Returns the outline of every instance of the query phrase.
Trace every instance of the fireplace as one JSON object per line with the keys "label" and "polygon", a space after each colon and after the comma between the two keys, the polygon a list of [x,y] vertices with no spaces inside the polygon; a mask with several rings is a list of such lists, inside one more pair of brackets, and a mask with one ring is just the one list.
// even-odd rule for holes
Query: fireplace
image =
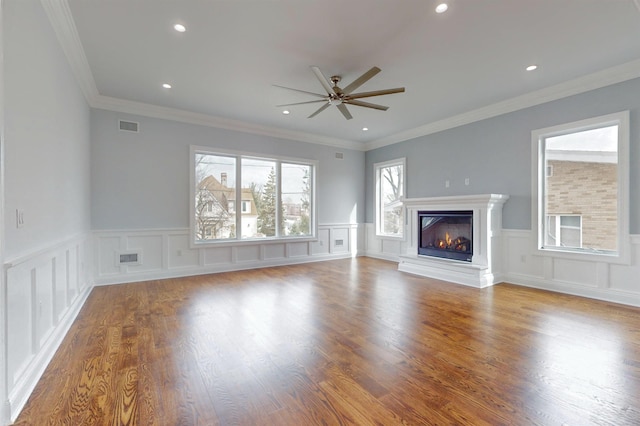
{"label": "fireplace", "polygon": [[424,256],[429,256],[462,261],[471,262],[473,253],[473,211],[418,211],[418,222],[420,225],[418,231],[418,254]]}
{"label": "fireplace", "polygon": [[404,199],[404,205],[407,211],[407,234],[409,238],[399,259],[398,269],[405,272],[480,288],[490,286],[501,280],[501,243],[502,209],[509,196],[501,194],[470,195]]}

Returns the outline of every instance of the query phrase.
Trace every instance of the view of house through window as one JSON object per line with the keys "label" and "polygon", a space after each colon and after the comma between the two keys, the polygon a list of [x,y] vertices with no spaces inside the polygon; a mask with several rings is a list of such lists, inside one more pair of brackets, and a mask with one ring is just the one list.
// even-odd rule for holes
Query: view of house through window
{"label": "view of house through window", "polygon": [[310,164],[244,156],[202,152],[194,152],[195,177],[194,200],[194,233],[196,242],[224,240],[273,238],[313,235],[313,184],[314,166]]}
{"label": "view of house through window", "polygon": [[400,159],[374,165],[375,169],[376,183],[376,224],[377,234],[382,236],[403,237],[403,220],[404,174],[404,169],[405,159]]}
{"label": "view of house through window", "polygon": [[539,176],[544,176],[543,194],[542,248],[615,252],[618,246],[618,198],[619,194],[618,171],[618,124],[608,125],[542,138],[544,162],[541,162],[542,171]]}

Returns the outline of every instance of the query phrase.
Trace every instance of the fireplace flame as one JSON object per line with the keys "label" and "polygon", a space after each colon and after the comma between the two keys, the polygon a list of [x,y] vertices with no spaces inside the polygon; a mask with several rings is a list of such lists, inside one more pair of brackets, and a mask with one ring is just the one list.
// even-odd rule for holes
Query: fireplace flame
{"label": "fireplace flame", "polygon": [[452,241],[450,236],[447,231],[445,234],[445,238],[446,244],[447,246],[451,246],[451,243]]}

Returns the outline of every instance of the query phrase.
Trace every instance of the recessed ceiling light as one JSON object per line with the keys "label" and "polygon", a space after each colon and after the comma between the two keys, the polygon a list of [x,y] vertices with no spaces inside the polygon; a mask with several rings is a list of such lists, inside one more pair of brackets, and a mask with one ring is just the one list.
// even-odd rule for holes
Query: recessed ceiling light
{"label": "recessed ceiling light", "polygon": [[445,3],[440,3],[435,9],[436,12],[440,14],[441,13],[443,13],[448,10],[448,5]]}
{"label": "recessed ceiling light", "polygon": [[165,83],[163,85],[162,83],[162,87],[166,89],[170,89],[172,88],[171,84]]}
{"label": "recessed ceiling light", "polygon": [[284,110],[283,109],[282,114],[287,115],[291,114],[290,113],[290,111],[288,110]]}
{"label": "recessed ceiling light", "polygon": [[532,71],[537,69],[537,65],[529,65],[531,66],[527,66],[526,69],[528,71]]}
{"label": "recessed ceiling light", "polygon": [[362,130],[363,131],[367,131],[370,130],[366,127],[363,127]]}
{"label": "recessed ceiling light", "polygon": [[175,24],[174,27],[175,30],[179,32],[184,32],[186,31],[186,27],[184,25],[180,24]]}

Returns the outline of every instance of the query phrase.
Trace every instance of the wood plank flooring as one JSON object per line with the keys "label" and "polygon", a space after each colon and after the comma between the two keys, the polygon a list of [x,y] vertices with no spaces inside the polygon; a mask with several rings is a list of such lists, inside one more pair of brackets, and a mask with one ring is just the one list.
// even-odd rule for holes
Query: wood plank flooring
{"label": "wood plank flooring", "polygon": [[461,424],[466,425],[640,425],[640,309],[504,284],[481,290],[400,273],[396,264],[367,258],[309,264],[95,288],[15,424],[20,425],[382,425],[410,424],[429,425]]}

